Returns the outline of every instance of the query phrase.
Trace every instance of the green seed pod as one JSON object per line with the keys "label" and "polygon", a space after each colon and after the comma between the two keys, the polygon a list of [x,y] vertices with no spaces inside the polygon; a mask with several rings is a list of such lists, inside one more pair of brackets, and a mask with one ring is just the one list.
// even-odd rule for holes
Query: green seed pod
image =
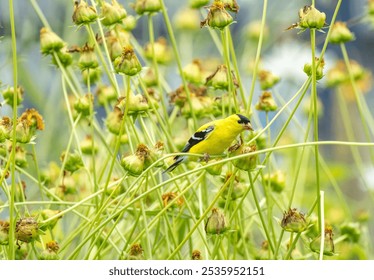
{"label": "green seed pod", "polygon": [[298,22],[299,27],[304,29],[309,28],[313,28],[320,29],[324,27],[325,26],[326,14],[318,10],[313,6],[304,6],[304,8],[300,9],[299,12],[299,24]]}
{"label": "green seed pod", "polygon": [[65,45],[65,43],[57,34],[45,27],[42,27],[40,31],[40,45],[41,53],[45,55],[52,54],[61,50]]}
{"label": "green seed pod", "polygon": [[76,100],[74,104],[74,108],[78,114],[80,114],[83,116],[89,116],[93,110],[93,95],[89,93],[88,93]]}
{"label": "green seed pod", "polygon": [[[159,159],[162,157],[163,149],[164,151],[164,146],[163,142],[159,141],[158,141],[152,149],[148,149],[147,153],[145,155],[145,168],[147,168],[154,163]],[[156,167],[161,167],[165,164],[164,163],[163,161],[159,161],[155,166]]]}
{"label": "green seed pod", "polygon": [[14,87],[8,87],[2,91],[2,94],[5,101],[9,106],[13,107],[13,97],[15,93],[18,96],[16,97],[17,105],[17,106],[23,102],[23,98],[24,90],[21,86],[17,87],[16,93],[15,92]]}
{"label": "green seed pod", "polygon": [[93,140],[91,135],[87,135],[80,143],[80,147],[83,154],[89,155],[93,155],[97,154],[98,150],[98,146],[97,145]]}
{"label": "green seed pod", "polygon": [[234,166],[242,170],[244,170],[248,171],[253,170],[257,167],[257,163],[258,155],[251,155],[252,152],[256,151],[256,149],[257,149],[255,145],[247,146],[242,145],[239,149],[235,150],[232,154],[233,156],[241,154],[249,154],[245,157],[244,157],[237,159],[232,162]]}
{"label": "green seed pod", "polygon": [[[206,171],[210,174],[216,176],[221,174],[222,172],[223,166],[224,164],[222,163],[218,163],[220,164],[216,164],[212,166],[206,168]],[[220,159],[214,159],[210,161],[210,163],[219,162],[220,162]]]}
{"label": "green seed pod", "polygon": [[77,25],[80,25],[89,24],[95,21],[98,17],[97,13],[94,7],[88,5],[84,0],[80,0],[80,2],[76,1],[74,5],[74,10],[72,18],[74,23]]}
{"label": "green seed pod", "polygon": [[194,84],[198,85],[203,83],[204,77],[203,77],[201,61],[197,59],[195,59],[190,63],[186,65],[183,69],[183,73],[187,81]]}
{"label": "green seed pod", "polygon": [[[57,55],[58,59],[62,66],[66,68],[67,67],[72,64],[73,61],[73,57],[65,45],[64,47],[54,53]],[[52,63],[58,67],[59,67],[59,63],[56,60],[56,58],[54,54],[52,57]]]}
{"label": "green seed pod", "polygon": [[4,143],[6,139],[8,139],[10,138],[10,134],[12,129],[12,122],[10,118],[6,116],[4,116],[0,121],[0,143]]}
{"label": "green seed pod", "polygon": [[[69,153],[63,152],[60,157],[61,162],[65,162],[65,163],[64,170],[68,171],[72,173],[73,173],[78,170],[82,167],[84,166],[83,163],[81,156],[77,153]],[[67,157],[66,160],[67,161],[65,161],[65,157]]]}
{"label": "green seed pod", "polygon": [[340,231],[342,235],[347,235],[349,241],[356,243],[359,241],[361,235],[361,231],[359,223],[349,222],[350,223],[345,223],[340,227]]}
{"label": "green seed pod", "polygon": [[209,216],[205,226],[205,230],[207,234],[221,234],[225,232],[228,228],[228,224],[225,215],[217,208],[213,208],[212,211],[211,215]]}
{"label": "green seed pod", "polygon": [[178,11],[175,15],[173,19],[174,25],[177,30],[184,31],[195,31],[200,29],[200,24],[199,26],[200,18],[198,11],[187,8]]}
{"label": "green seed pod", "polygon": [[123,27],[125,30],[130,32],[131,31],[136,28],[137,21],[135,17],[131,15],[128,15],[127,17],[122,20],[123,26]]}
{"label": "green seed pod", "polygon": [[105,122],[107,127],[110,132],[116,135],[119,135],[120,131],[121,124],[122,122],[123,114],[119,108],[117,107],[115,107],[113,111],[109,113]]}
{"label": "green seed pod", "polygon": [[153,69],[149,67],[142,77],[143,81],[148,88],[151,87],[157,86],[158,83],[157,78],[155,74]]}
{"label": "green seed pod", "polygon": [[134,176],[138,176],[143,172],[144,166],[144,158],[143,156],[135,155],[130,155],[128,156],[123,156],[120,163],[121,163],[121,165],[125,170],[129,172],[130,175]]}
{"label": "green seed pod", "polygon": [[133,4],[133,8],[137,14],[142,15],[145,13],[155,13],[161,10],[161,5],[159,0],[135,0],[137,1]]}
{"label": "green seed pod", "polygon": [[259,98],[259,100],[255,107],[257,110],[266,112],[273,111],[277,110],[277,104],[276,104],[274,99],[272,96],[271,92],[267,91],[264,91]]}
{"label": "green seed pod", "polygon": [[[330,227],[326,227],[325,232],[324,245],[324,249],[323,254],[329,256],[333,256],[335,251],[334,246],[333,235],[332,228]],[[310,242],[310,249],[314,252],[319,254],[320,252],[321,240],[321,236],[319,236]]]}
{"label": "green seed pod", "polygon": [[[317,66],[316,71],[316,79],[319,80],[323,78],[324,74],[323,75],[323,70],[325,63],[323,59],[322,59],[320,63],[318,65],[319,60],[320,59],[316,57],[315,60],[315,65]],[[303,70],[308,76],[312,76],[312,64],[310,63],[306,63]]]}
{"label": "green seed pod", "polygon": [[304,231],[307,229],[308,223],[305,218],[304,214],[298,212],[295,207],[294,209],[290,209],[286,212],[287,211],[284,212],[282,221],[281,222],[281,227],[286,231],[299,233]]}
{"label": "green seed pod", "polygon": [[[219,65],[216,71],[212,74],[206,78],[206,85],[218,89],[228,90],[229,84],[228,70],[226,65]],[[238,87],[238,84],[233,72],[231,73],[234,86]]]}
{"label": "green seed pod", "polygon": [[[251,21],[246,28],[246,35],[249,39],[250,40],[257,43],[260,37],[261,32],[262,28],[262,22],[259,20],[255,20],[257,21]],[[268,38],[269,34],[269,28],[266,24],[263,31],[263,39],[264,41]]]}
{"label": "green seed pod", "polygon": [[97,68],[99,65],[98,60],[93,47],[88,46],[88,44],[86,43],[81,50],[80,55],[80,57],[78,63],[79,68],[83,71],[84,70]]}
{"label": "green seed pod", "polygon": [[101,22],[106,26],[110,26],[121,22],[127,15],[127,13],[123,6],[119,4],[116,0],[112,0],[112,4],[106,3],[108,2],[103,2],[102,6],[101,7]]}
{"label": "green seed pod", "polygon": [[90,85],[96,84],[100,79],[101,77],[101,70],[98,66],[97,68],[90,69],[86,69],[82,70],[82,79],[85,84],[89,83],[88,82],[89,80]]}
{"label": "green seed pod", "polygon": [[133,114],[148,110],[149,109],[149,105],[146,99],[143,95],[140,94],[134,95],[130,92],[129,100],[127,103],[126,97],[121,97],[119,98],[117,104],[114,106],[119,109],[120,109],[121,113],[125,113],[126,109],[126,106],[128,106],[127,114]]}
{"label": "green seed pod", "polygon": [[26,157],[26,151],[20,146],[16,146],[15,159],[15,163],[18,167],[22,168],[26,168],[28,165],[28,161]]}
{"label": "green seed pod", "polygon": [[156,62],[160,64],[165,64],[163,65],[170,63],[172,59],[172,53],[173,53],[171,49],[167,44],[167,40],[163,37],[159,37],[154,43],[155,44],[147,43],[144,49],[144,54],[147,59],[152,60],[153,60],[153,56],[155,58]]}
{"label": "green seed pod", "polygon": [[279,193],[283,191],[285,187],[285,176],[283,172],[279,170],[278,169],[275,173],[269,174],[264,174],[263,179],[263,185],[270,185],[271,189],[275,192]]}
{"label": "green seed pod", "polygon": [[201,21],[200,26],[202,27],[207,25],[212,28],[222,29],[229,25],[233,22],[233,19],[231,15],[227,12],[225,8],[225,4],[220,1],[216,1],[207,9],[209,9],[207,17],[204,21]]}
{"label": "green seed pod", "polygon": [[39,257],[40,260],[58,260],[60,259],[57,253],[59,249],[59,246],[57,242],[55,241],[51,241],[46,243],[46,249],[42,251]]}
{"label": "green seed pod", "polygon": [[4,221],[0,220],[0,245],[7,245],[9,242],[9,223],[8,221]]}
{"label": "green seed pod", "polygon": [[103,106],[111,104],[113,101],[117,100],[118,97],[115,89],[111,86],[109,86],[99,85],[96,92],[97,100],[99,104]]}
{"label": "green seed pod", "polygon": [[276,84],[279,82],[280,78],[269,71],[263,70],[262,69],[259,73],[259,77],[260,85],[262,90],[266,90],[271,88]]}
{"label": "green seed pod", "polygon": [[[223,199],[227,200],[229,193],[231,187],[232,187],[231,196],[230,200],[235,200],[241,197],[245,194],[247,188],[246,188],[244,184],[240,182],[238,178],[237,177],[229,184],[232,184],[232,186],[227,186],[221,196],[222,196]],[[224,184],[231,178],[232,174],[233,173],[227,173],[225,178],[224,180]]]}
{"label": "green seed pod", "polygon": [[34,217],[25,217],[27,218],[22,218],[17,221],[16,224],[15,234],[17,241],[21,241],[27,243],[29,243],[37,239],[38,236],[40,235],[38,223]]}
{"label": "green seed pod", "polygon": [[354,34],[349,30],[346,24],[346,23],[338,21],[332,26],[331,33],[329,38],[329,42],[335,44],[345,43],[351,41],[353,41],[355,38]]}
{"label": "green seed pod", "polygon": [[142,69],[142,67],[132,47],[130,46],[125,46],[122,53],[120,57],[117,57],[114,61],[114,67],[117,73],[122,73],[129,76],[133,76],[139,73]]}

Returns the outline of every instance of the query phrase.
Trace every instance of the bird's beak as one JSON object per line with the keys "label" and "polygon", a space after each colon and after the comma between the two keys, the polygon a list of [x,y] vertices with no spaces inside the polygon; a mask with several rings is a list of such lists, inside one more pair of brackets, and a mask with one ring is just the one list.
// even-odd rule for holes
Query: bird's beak
{"label": "bird's beak", "polygon": [[253,129],[250,123],[248,123],[244,125],[244,129],[247,130],[253,131]]}

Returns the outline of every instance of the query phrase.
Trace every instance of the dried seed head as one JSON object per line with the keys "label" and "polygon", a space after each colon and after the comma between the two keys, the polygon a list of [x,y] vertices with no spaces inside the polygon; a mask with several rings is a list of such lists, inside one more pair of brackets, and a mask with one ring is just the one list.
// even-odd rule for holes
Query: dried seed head
{"label": "dried seed head", "polygon": [[102,6],[101,7],[101,22],[106,26],[110,26],[121,22],[127,15],[127,13],[123,6],[118,3],[117,0],[112,0],[112,4],[106,3],[108,2],[103,2]]}
{"label": "dried seed head", "polygon": [[153,60],[153,56],[154,57],[157,63],[163,64],[167,64],[171,62],[172,58],[172,53],[173,53],[171,49],[167,44],[167,40],[163,37],[159,37],[154,43],[154,44],[149,43],[145,46],[144,50],[144,54],[147,59],[152,60]]}
{"label": "dried seed head", "polygon": [[134,176],[138,176],[143,172],[144,168],[144,156],[140,155],[129,155],[127,156],[123,156],[120,163],[123,168],[127,171],[128,171],[130,175]]}
{"label": "dried seed head", "polygon": [[213,208],[210,216],[209,216],[205,226],[205,230],[207,234],[221,234],[225,232],[228,228],[228,224],[225,215],[217,208]]}
{"label": "dried seed head", "polygon": [[94,98],[92,94],[91,93],[87,93],[76,100],[74,104],[74,108],[78,114],[80,114],[83,116],[90,116],[93,111],[93,106]]}
{"label": "dried seed head", "polygon": [[[334,244],[333,236],[333,232],[332,227],[328,226],[326,226],[325,231],[324,245],[324,249],[323,254],[329,256],[333,256],[335,251]],[[313,252],[320,253],[321,241],[321,236],[319,236],[310,242],[310,248]]]}
{"label": "dried seed head", "polygon": [[272,72],[264,70],[260,70],[258,76],[259,74],[259,78],[261,89],[263,90],[267,90],[271,88],[280,81],[280,77],[277,76],[272,73]]}
{"label": "dried seed head", "polygon": [[36,240],[36,239],[40,234],[39,230],[39,226],[35,218],[33,217],[25,217],[27,218],[22,218],[17,221],[16,224],[16,230],[15,228],[16,237],[17,241],[21,241],[27,243],[29,243]]}
{"label": "dried seed head", "polygon": [[318,10],[313,6],[305,6],[299,10],[299,22],[293,24],[289,27],[286,29],[288,30],[292,29],[297,28],[304,30],[308,28],[314,28],[320,30],[324,27],[326,26],[326,14]]}
{"label": "dried seed head", "polygon": [[221,30],[232,23],[233,23],[233,19],[231,15],[227,12],[225,8],[225,4],[220,1],[214,1],[212,5],[208,7],[208,14],[206,19],[202,21],[201,20],[200,26],[202,27],[207,25],[212,28],[222,29]]}
{"label": "dried seed head", "polygon": [[80,25],[89,24],[95,21],[98,17],[97,13],[94,7],[88,5],[85,0],[80,0],[80,2],[76,1],[75,1],[73,14],[72,19],[75,24],[79,26]]}
{"label": "dried seed head", "polygon": [[111,104],[112,102],[117,100],[117,96],[118,97],[115,89],[111,86],[99,85],[96,91],[96,95],[98,103],[103,106]]}
{"label": "dried seed head", "polygon": [[97,57],[93,47],[90,47],[87,43],[81,48],[80,53],[80,57],[78,63],[79,68],[83,71],[84,70],[90,69],[94,69],[98,67],[99,65]]}
{"label": "dried seed head", "polygon": [[277,110],[277,106],[273,97],[272,96],[271,92],[265,90],[259,98],[259,100],[255,107],[257,110],[266,112],[273,111]]}
{"label": "dried seed head", "polygon": [[201,61],[197,59],[195,59],[190,63],[186,65],[183,69],[183,73],[187,81],[193,84],[199,85],[203,83],[204,79],[203,73],[202,72],[202,68]]}
{"label": "dried seed head", "polygon": [[332,43],[336,44],[345,43],[351,41],[353,41],[355,38],[354,34],[349,30],[345,22],[342,22],[338,21],[332,26],[331,33],[329,38],[329,42]]}
{"label": "dried seed head", "polygon": [[40,31],[40,45],[41,53],[45,55],[52,54],[59,51],[65,46],[65,42],[55,33],[49,29],[45,27],[42,27]]}
{"label": "dried seed head", "polygon": [[176,29],[183,31],[194,31],[199,30],[200,26],[199,24],[200,22],[200,17],[198,11],[192,9],[186,8],[178,11],[175,15],[173,19],[174,25]]}
{"label": "dried seed head", "polygon": [[133,4],[133,8],[137,14],[142,15],[146,13],[155,13],[161,10],[161,5],[159,0],[135,0],[137,1]]}
{"label": "dried seed head", "polygon": [[[216,89],[221,89],[228,90],[229,86],[229,76],[228,70],[226,65],[219,65],[214,73],[207,77],[206,80],[206,85],[212,87]],[[231,70],[232,79],[235,86],[238,87],[238,83],[234,74]]]}
{"label": "dried seed head", "polygon": [[[173,201],[178,195],[177,193],[173,192],[170,192],[162,194],[162,199],[164,207],[165,207]],[[184,199],[181,197],[179,197],[172,205],[172,207],[181,207],[184,203]]]}
{"label": "dried seed head", "polygon": [[308,224],[304,215],[300,212],[298,212],[296,208],[291,209],[291,207],[287,212],[285,211],[283,215],[283,218],[281,222],[281,227],[286,231],[299,233],[305,231],[307,228]]}
{"label": "dried seed head", "polygon": [[[324,74],[323,75],[323,71],[325,64],[324,59],[321,60],[317,57],[315,57],[315,65],[317,66],[316,71],[316,79],[319,80],[323,78]],[[306,63],[304,66],[303,70],[308,76],[312,76],[312,63]]]}
{"label": "dried seed head", "polygon": [[18,85],[17,90],[14,90],[14,87],[8,87],[2,91],[2,94],[5,101],[9,106],[13,107],[13,97],[15,93],[16,95],[16,100],[17,106],[22,103],[23,99],[24,90],[23,87],[19,86]]}
{"label": "dried seed head", "polygon": [[7,221],[0,220],[0,245],[7,245],[9,242],[9,222]]}
{"label": "dried seed head", "polygon": [[42,251],[39,257],[40,260],[58,260],[59,258],[58,254],[57,253],[59,249],[59,246],[57,242],[55,241],[49,241],[51,242],[47,242],[45,246],[46,246],[45,250]]}
{"label": "dried seed head", "polygon": [[257,167],[258,156],[257,154],[253,155],[250,153],[252,153],[257,150],[257,149],[256,145],[252,145],[248,146],[242,144],[239,148],[232,152],[233,156],[245,154],[249,154],[245,157],[244,157],[237,159],[233,161],[233,165],[239,169],[248,171],[253,170]]}
{"label": "dried seed head", "polygon": [[131,244],[130,251],[128,257],[129,260],[143,260],[144,258],[143,253],[144,251],[141,245],[142,244],[137,243],[132,245]]}
{"label": "dried seed head", "polygon": [[126,45],[123,49],[121,56],[116,58],[114,61],[114,67],[117,73],[122,73],[129,76],[133,76],[139,73],[142,69],[142,67],[133,49],[130,45]]}
{"label": "dried seed head", "polygon": [[198,250],[194,250],[192,253],[191,259],[194,260],[203,260],[203,258],[200,251]]}
{"label": "dried seed head", "polygon": [[271,189],[275,192],[279,193],[283,191],[285,187],[286,182],[285,181],[285,175],[282,171],[278,170],[277,171],[271,174],[264,174],[263,179],[263,185],[270,185]]}
{"label": "dried seed head", "polygon": [[83,154],[89,155],[93,155],[97,154],[98,150],[98,145],[93,140],[91,135],[87,135],[80,143],[80,147]]}
{"label": "dried seed head", "polygon": [[73,173],[78,170],[82,167],[84,166],[83,163],[81,156],[76,152],[73,153],[69,153],[63,152],[60,157],[61,162],[65,162],[64,170],[68,171],[71,173]]}

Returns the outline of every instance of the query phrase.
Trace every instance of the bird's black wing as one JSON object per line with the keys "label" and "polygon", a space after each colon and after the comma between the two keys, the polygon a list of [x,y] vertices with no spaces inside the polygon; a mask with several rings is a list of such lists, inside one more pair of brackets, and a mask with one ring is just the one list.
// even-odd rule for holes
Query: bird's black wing
{"label": "bird's black wing", "polygon": [[[193,136],[192,135],[185,146],[182,151],[183,153],[187,152],[195,145],[207,138],[210,133],[214,130],[214,126],[212,125],[200,131],[195,132]],[[166,169],[163,173],[169,172],[174,170],[178,165],[186,159],[186,156],[175,156],[174,158],[175,162]]]}
{"label": "bird's black wing", "polygon": [[187,152],[195,145],[207,138],[208,135],[214,130],[214,126],[212,124],[210,127],[209,125],[206,129],[199,131],[195,132],[188,141],[184,148],[183,148],[182,152]]}

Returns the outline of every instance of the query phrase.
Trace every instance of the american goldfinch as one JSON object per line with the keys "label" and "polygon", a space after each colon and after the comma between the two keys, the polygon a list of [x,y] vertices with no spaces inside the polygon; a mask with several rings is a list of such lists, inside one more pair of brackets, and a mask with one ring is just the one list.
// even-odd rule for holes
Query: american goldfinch
{"label": "american goldfinch", "polygon": [[[249,119],[242,115],[238,114],[234,114],[224,119],[221,119],[210,122],[200,127],[191,137],[181,152],[187,153],[191,153],[211,155],[218,155],[223,153],[232,143],[239,134],[245,130],[253,130]],[[174,158],[175,162],[167,168],[164,172],[172,171],[183,161],[188,157],[185,156],[176,156]]]}

